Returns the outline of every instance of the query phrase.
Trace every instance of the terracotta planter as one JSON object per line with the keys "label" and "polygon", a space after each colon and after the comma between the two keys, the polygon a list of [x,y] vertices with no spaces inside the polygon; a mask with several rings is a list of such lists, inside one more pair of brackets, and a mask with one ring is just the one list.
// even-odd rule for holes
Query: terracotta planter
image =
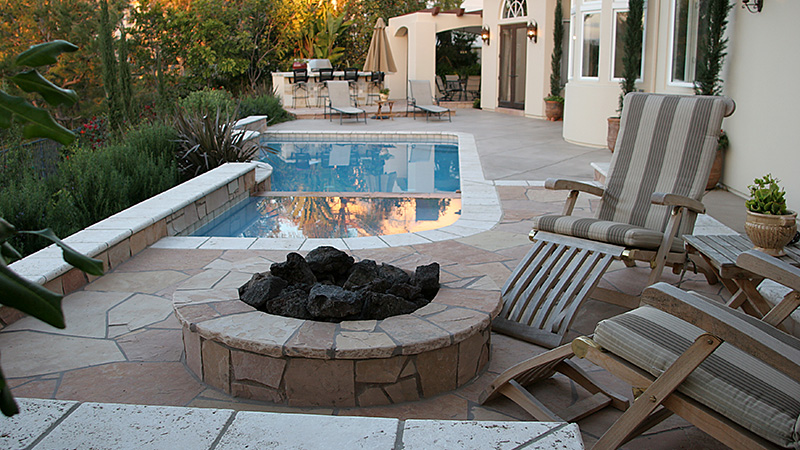
{"label": "terracotta planter", "polygon": [[705,189],[708,190],[715,188],[719,182],[721,178],[722,171],[724,159],[724,155],[723,150],[717,148],[715,158],[712,164],[711,170],[707,184]]}
{"label": "terracotta planter", "polygon": [[388,94],[384,94],[380,93],[379,96],[381,101],[388,101],[389,97],[389,95]]}
{"label": "terracotta planter", "polygon": [[781,215],[769,215],[752,212],[748,210],[745,225],[745,230],[747,235],[753,244],[755,249],[773,256],[781,256],[785,255],[783,249],[791,240],[797,231],[796,222],[797,213],[788,211],[791,214]]}
{"label": "terracotta planter", "polygon": [[563,110],[564,106],[563,102],[557,101],[545,101],[546,105],[546,109],[545,112],[547,120],[552,121],[557,121],[562,120],[563,114]]}
{"label": "terracotta planter", "polygon": [[610,117],[607,119],[608,123],[607,144],[610,151],[613,153],[615,148],[616,143],[620,125],[620,118],[616,117]]}

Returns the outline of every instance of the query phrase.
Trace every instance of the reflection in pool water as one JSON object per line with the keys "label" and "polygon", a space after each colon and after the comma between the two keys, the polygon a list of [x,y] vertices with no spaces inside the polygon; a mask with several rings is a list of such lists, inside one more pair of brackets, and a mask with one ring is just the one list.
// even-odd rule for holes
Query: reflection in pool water
{"label": "reflection in pool water", "polygon": [[274,150],[277,154],[262,153],[261,159],[274,167],[271,183],[273,191],[290,192],[403,192],[434,193],[455,192],[460,188],[458,150],[457,145],[448,144],[400,143],[367,143],[274,142],[261,144]]}
{"label": "reflection in pool water", "polygon": [[401,198],[294,196],[276,197],[252,197],[240,203],[195,232],[194,236],[296,238],[338,238],[395,234],[437,229],[454,223],[460,216],[461,198]]}

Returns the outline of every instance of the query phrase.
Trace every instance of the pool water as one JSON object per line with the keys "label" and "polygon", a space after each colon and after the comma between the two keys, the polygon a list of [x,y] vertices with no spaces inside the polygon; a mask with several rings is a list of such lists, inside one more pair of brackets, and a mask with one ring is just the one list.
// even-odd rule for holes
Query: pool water
{"label": "pool water", "polygon": [[436,229],[452,224],[461,216],[461,198],[411,198],[296,196],[274,197],[249,197],[195,232],[195,236],[299,238],[337,238],[388,235]]}
{"label": "pool water", "polygon": [[454,144],[355,142],[333,143],[309,142],[269,142],[260,144],[272,150],[275,154],[262,150],[261,160],[273,166],[271,185],[273,191],[288,192],[375,192],[453,193],[460,189],[458,146]]}

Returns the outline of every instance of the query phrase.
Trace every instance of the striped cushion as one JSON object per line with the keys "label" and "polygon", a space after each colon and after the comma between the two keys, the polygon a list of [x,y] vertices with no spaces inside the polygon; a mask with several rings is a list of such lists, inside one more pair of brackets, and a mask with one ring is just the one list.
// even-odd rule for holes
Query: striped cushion
{"label": "striped cushion", "polygon": [[[624,223],[659,231],[664,231],[669,217],[669,208],[661,205],[652,205],[650,199],[653,192],[662,192],[678,194],[701,201],[714,158],[722,120],[726,109],[725,98],[710,96],[689,96],[631,93],[625,97],[618,139],[607,177],[606,188],[596,218],[603,220]],[[687,214],[679,229],[681,234],[690,232],[694,225],[695,214]]]}
{"label": "striped cushion", "polygon": [[[663,237],[663,233],[645,228],[631,225],[589,218],[583,218],[571,216],[555,215],[545,215],[533,218],[533,229],[537,231],[543,231],[631,247],[656,250],[660,245]],[[675,239],[672,244],[671,252],[684,252],[684,243],[682,239]]]}
{"label": "striped cushion", "polygon": [[[680,386],[678,390],[760,436],[778,445],[789,448],[800,448],[800,384],[757,359],[724,342],[720,347],[695,370]],[[644,306],[627,313],[600,322],[595,329],[594,341],[599,345],[655,376],[664,372],[677,358],[704,331],[667,313],[651,307]]]}

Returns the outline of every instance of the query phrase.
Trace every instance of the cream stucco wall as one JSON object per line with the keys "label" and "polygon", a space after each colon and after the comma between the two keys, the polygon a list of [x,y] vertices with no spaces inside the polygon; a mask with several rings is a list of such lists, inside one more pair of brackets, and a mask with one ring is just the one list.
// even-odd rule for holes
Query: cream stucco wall
{"label": "cream stucco wall", "polygon": [[800,41],[800,30],[797,26],[797,19],[800,15],[800,0],[767,0],[760,14],[752,14],[740,8],[735,9],[735,28],[730,39],[726,85],[726,94],[735,100],[737,107],[735,113],[725,121],[724,127],[730,138],[731,145],[726,154],[722,182],[736,192],[745,193],[754,179],[770,172],[782,181],[790,209],[800,212],[800,141],[797,134],[800,127],[800,113],[797,108],[800,103],[800,51],[796,48]]}
{"label": "cream stucco wall", "polygon": [[528,0],[528,16],[511,19],[500,19],[504,0],[484,0],[484,26],[490,30],[490,43],[482,47],[482,73],[481,108],[494,111],[498,106],[498,92],[500,51],[500,26],[510,24],[536,22],[538,26],[538,39],[536,43],[529,39],[526,42],[526,73],[524,114],[531,117],[544,117],[544,98],[549,93],[550,61],[553,46],[552,31],[555,0],[537,1]]}

